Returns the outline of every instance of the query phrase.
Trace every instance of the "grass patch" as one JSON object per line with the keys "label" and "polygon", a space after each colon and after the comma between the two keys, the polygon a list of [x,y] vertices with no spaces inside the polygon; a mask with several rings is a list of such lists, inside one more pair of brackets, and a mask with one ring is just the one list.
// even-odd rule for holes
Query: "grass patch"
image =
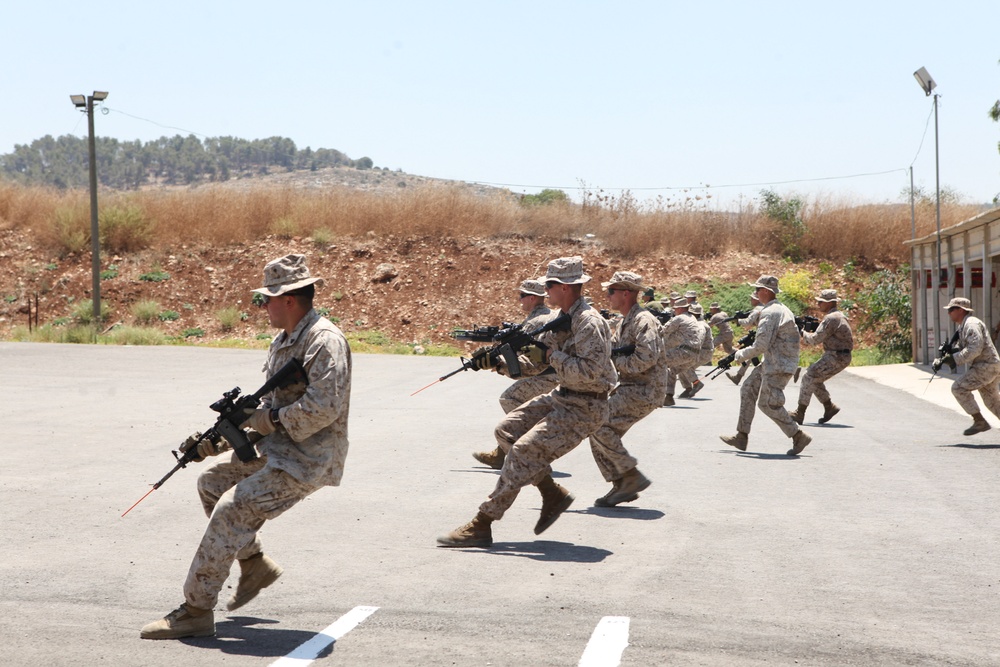
{"label": "grass patch", "polygon": [[221,329],[226,332],[232,331],[238,323],[247,319],[248,317],[247,313],[241,311],[235,307],[227,307],[216,312],[216,317],[220,324]]}
{"label": "grass patch", "polygon": [[141,326],[148,326],[158,319],[160,314],[160,306],[157,301],[149,300],[142,300],[135,303],[131,306],[130,311],[136,323]]}
{"label": "grass patch", "polygon": [[[74,306],[71,312],[71,316],[73,320],[82,325],[89,325],[93,324],[93,302],[90,298],[79,302]],[[102,300],[100,304],[100,318],[102,322],[106,321],[110,313],[110,308],[107,301]]]}

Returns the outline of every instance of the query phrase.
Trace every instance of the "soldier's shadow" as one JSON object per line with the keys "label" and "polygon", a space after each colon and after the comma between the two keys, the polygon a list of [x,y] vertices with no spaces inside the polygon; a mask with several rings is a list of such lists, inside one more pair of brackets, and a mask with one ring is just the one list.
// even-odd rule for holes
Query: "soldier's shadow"
{"label": "soldier's shadow", "polygon": [[494,542],[491,548],[478,552],[504,556],[515,556],[534,560],[550,562],[563,562],[596,563],[604,560],[614,553],[606,549],[570,543],[550,541],[533,541],[531,542]]}
{"label": "soldier's shadow", "polygon": [[572,513],[593,515],[608,518],[613,518],[630,519],[648,521],[661,519],[665,516],[664,512],[657,510],[640,508],[639,507],[619,505],[614,507],[590,507],[580,510],[567,510],[568,513]]}
{"label": "soldier's shadow", "polygon": [[741,458],[746,458],[762,460],[793,461],[804,457],[802,454],[797,456],[780,453],[752,452],[750,451],[742,452],[743,451],[730,452],[726,450],[719,450],[724,453],[731,453]]}
{"label": "soldier's shadow", "polygon": [[955,443],[957,444],[943,445],[939,445],[939,447],[958,448],[973,449],[977,450],[1000,449],[1000,444],[984,444],[962,443]]}
{"label": "soldier's shadow", "polygon": [[[259,626],[279,624],[277,620],[243,616],[233,616],[216,623],[217,636],[202,638],[189,638],[178,640],[183,643],[207,649],[215,649],[226,654],[269,658],[285,656],[306,642],[312,640],[318,635],[313,631],[260,627]],[[322,651],[318,658],[326,657],[333,651],[334,643],[331,636],[331,644]]]}
{"label": "soldier's shadow", "polygon": [[[499,476],[500,470],[495,469],[484,466],[479,466],[466,469],[452,469],[451,472],[466,472],[491,474],[495,476]],[[562,479],[572,477],[572,475],[568,473],[552,470],[551,477],[555,479]]]}
{"label": "soldier's shadow", "polygon": [[803,425],[812,427],[814,426],[819,428],[828,429],[853,429],[854,427],[848,424],[830,424],[832,423],[821,424],[817,422],[808,422]]}

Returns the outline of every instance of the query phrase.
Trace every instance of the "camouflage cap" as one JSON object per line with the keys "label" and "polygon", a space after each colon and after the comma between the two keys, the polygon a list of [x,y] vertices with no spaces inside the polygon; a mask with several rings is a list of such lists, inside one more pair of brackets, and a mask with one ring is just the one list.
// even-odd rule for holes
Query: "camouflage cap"
{"label": "camouflage cap", "polygon": [[836,290],[832,289],[824,289],[816,299],[816,301],[821,302],[838,302],[839,300]]}
{"label": "camouflage cap", "polygon": [[698,294],[695,290],[689,290],[684,293],[684,297],[687,298],[697,298]]}
{"label": "camouflage cap", "polygon": [[672,304],[674,308],[682,308],[687,309],[690,305],[684,297],[678,297],[673,300]]}
{"label": "camouflage cap", "polygon": [[556,259],[549,262],[546,275],[538,279],[543,282],[547,282],[552,281],[564,284],[582,284],[587,282],[592,278],[583,272],[583,257],[575,256],[573,257],[565,257]]}
{"label": "camouflage cap", "polygon": [[716,309],[716,310],[720,309],[720,303],[718,302],[712,302],[709,307],[711,309]]}
{"label": "camouflage cap", "polygon": [[609,282],[602,282],[601,285],[603,288],[614,287],[639,292],[645,289],[642,283],[642,277],[634,272],[626,271],[616,271]]}
{"label": "camouflage cap", "polygon": [[965,310],[968,312],[973,312],[973,308],[969,299],[960,297],[957,297],[950,300],[946,307],[945,305],[945,310],[950,310],[953,308],[960,308]]}
{"label": "camouflage cap", "polygon": [[519,292],[523,294],[528,294],[536,296],[546,296],[544,284],[541,281],[532,279],[527,279],[522,282],[519,287]]}
{"label": "camouflage cap", "polygon": [[315,283],[321,287],[324,283],[324,279],[316,277],[312,277],[308,268],[305,263],[305,256],[300,254],[290,254],[270,262],[264,267],[264,287],[252,290],[252,292],[268,296],[277,296]]}
{"label": "camouflage cap", "polygon": [[644,295],[650,298],[650,299],[654,298],[655,294],[654,288],[652,287],[648,287],[643,291]]}
{"label": "camouflage cap", "polygon": [[701,304],[696,303],[692,304],[689,304],[688,309],[693,315],[699,316],[703,314],[703,308]]}
{"label": "camouflage cap", "polygon": [[679,293],[675,291],[671,291],[669,295],[671,299],[676,299],[682,297]]}
{"label": "camouflage cap", "polygon": [[776,295],[781,292],[778,287],[778,280],[776,277],[768,275],[763,275],[758,278],[757,283],[747,283],[751,286],[757,288],[764,288]]}

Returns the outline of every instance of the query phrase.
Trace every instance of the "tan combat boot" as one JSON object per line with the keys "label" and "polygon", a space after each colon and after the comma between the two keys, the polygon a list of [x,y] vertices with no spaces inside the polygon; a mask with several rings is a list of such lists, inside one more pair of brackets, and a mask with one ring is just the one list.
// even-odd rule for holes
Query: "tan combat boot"
{"label": "tan combat boot", "polygon": [[796,410],[789,415],[793,421],[799,425],[803,424],[805,413],[808,406],[809,405],[805,404],[799,403]]}
{"label": "tan combat boot", "polygon": [[189,637],[205,637],[215,635],[214,615],[212,610],[196,608],[184,602],[175,610],[162,619],[145,625],[140,632],[140,637],[146,639],[175,639]]}
{"label": "tan combat boot", "polygon": [[437,539],[437,544],[441,547],[464,548],[489,548],[492,544],[491,526],[493,519],[479,511],[472,521]]}
{"label": "tan combat boot", "polygon": [[823,402],[824,408],[824,415],[817,421],[821,424],[824,424],[830,421],[841,409],[831,401]]}
{"label": "tan combat boot", "polygon": [[969,436],[992,429],[990,425],[984,418],[980,412],[978,412],[973,415],[973,424],[963,432],[965,436]]}
{"label": "tan combat boot", "polygon": [[813,439],[806,433],[800,429],[800,430],[796,432],[792,439],[793,448],[787,451],[785,455],[792,456],[798,456],[811,441]]}
{"label": "tan combat boot", "polygon": [[673,394],[667,394],[664,399],[663,406],[666,407],[675,406],[675,401]]}
{"label": "tan combat boot", "polygon": [[571,505],[575,498],[567,489],[554,482],[551,476],[546,476],[537,486],[542,496],[542,506],[539,518],[534,529],[536,535],[540,534],[553,524],[566,509]]}
{"label": "tan combat boot", "polygon": [[262,589],[271,585],[282,575],[283,569],[267,556],[261,553],[249,558],[239,560],[241,572],[236,591],[227,604],[227,609],[231,611],[241,607],[256,597]]}
{"label": "tan combat boot", "polygon": [[639,497],[639,493],[649,487],[652,482],[634,467],[615,482],[612,490],[605,496],[596,500],[594,504],[598,507],[612,507],[622,503],[634,501]]}
{"label": "tan combat boot", "polygon": [[720,436],[720,438],[724,443],[741,451],[745,451],[748,443],[748,433],[739,432],[735,435],[729,436]]}
{"label": "tan combat boot", "polygon": [[738,386],[741,380],[741,376],[737,375],[738,376],[734,376],[726,372],[725,375],[728,379],[732,381],[734,384]]}
{"label": "tan combat boot", "polygon": [[502,469],[506,455],[504,451],[499,446],[495,450],[486,452],[477,452],[473,454],[474,459],[494,469],[498,470]]}
{"label": "tan combat boot", "polygon": [[693,386],[690,388],[684,389],[678,398],[683,399],[688,399],[692,398],[694,394],[694,390]]}

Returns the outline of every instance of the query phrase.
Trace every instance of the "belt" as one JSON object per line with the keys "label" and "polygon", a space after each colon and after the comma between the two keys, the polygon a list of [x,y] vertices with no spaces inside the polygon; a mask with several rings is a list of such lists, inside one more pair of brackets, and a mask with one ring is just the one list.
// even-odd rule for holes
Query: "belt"
{"label": "belt", "polygon": [[559,387],[556,391],[557,394],[565,396],[568,395],[578,395],[601,400],[607,400],[610,392],[593,392],[574,390],[563,387]]}

